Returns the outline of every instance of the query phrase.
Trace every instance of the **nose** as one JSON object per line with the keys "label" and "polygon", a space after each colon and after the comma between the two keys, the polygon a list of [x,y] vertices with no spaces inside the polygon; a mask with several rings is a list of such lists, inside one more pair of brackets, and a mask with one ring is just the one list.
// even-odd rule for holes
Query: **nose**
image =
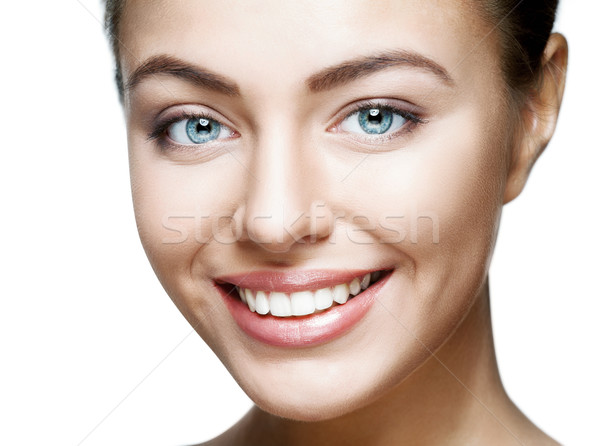
{"label": "nose", "polygon": [[301,149],[300,144],[296,143],[282,130],[263,138],[254,148],[251,166],[248,173],[247,189],[245,199],[238,210],[242,224],[242,239],[254,244],[270,252],[285,253],[295,246],[310,243],[316,243],[328,237],[332,231],[332,214],[319,189],[319,170],[315,163],[317,157],[315,151]]}

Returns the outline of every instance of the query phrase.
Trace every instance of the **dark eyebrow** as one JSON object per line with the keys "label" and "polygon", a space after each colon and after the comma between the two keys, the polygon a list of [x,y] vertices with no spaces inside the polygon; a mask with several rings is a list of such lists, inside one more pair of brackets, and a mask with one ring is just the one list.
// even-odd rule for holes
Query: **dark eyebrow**
{"label": "dark eyebrow", "polygon": [[384,52],[376,55],[366,56],[343,62],[339,64],[325,69],[309,77],[306,82],[309,89],[313,92],[318,92],[329,90],[381,70],[396,66],[406,66],[421,69],[430,72],[442,80],[446,84],[453,85],[454,82],[447,71],[442,66],[430,59],[424,56],[413,52],[401,50]]}
{"label": "dark eyebrow", "polygon": [[166,55],[158,55],[149,58],[140,65],[130,76],[125,85],[125,91],[133,89],[144,80],[149,77],[166,74],[192,83],[199,87],[211,90],[230,96],[239,96],[240,92],[236,83],[220,75],[172,56]]}

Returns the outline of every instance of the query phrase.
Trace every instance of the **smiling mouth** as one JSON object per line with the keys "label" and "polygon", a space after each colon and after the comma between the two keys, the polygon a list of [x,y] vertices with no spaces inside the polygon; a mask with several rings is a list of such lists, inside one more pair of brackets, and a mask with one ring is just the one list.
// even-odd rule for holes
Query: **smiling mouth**
{"label": "smiling mouth", "polygon": [[274,290],[270,291],[248,288],[228,283],[229,292],[232,297],[236,295],[244,303],[250,311],[262,315],[270,315],[284,318],[298,316],[305,316],[315,313],[322,312],[334,306],[343,305],[349,300],[357,296],[386,275],[390,271],[378,270],[353,278],[349,281],[313,290],[309,289],[286,292]]}

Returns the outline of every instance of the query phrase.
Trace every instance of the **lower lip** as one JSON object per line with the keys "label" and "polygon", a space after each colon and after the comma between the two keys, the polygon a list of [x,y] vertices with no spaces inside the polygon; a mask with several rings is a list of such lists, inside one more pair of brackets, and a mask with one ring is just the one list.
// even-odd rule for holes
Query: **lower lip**
{"label": "lower lip", "polygon": [[339,337],[353,327],[364,317],[375,301],[380,291],[388,280],[391,274],[387,275],[356,296],[350,299],[344,304],[334,306],[322,312],[300,317],[276,317],[269,314],[263,315],[250,311],[247,305],[237,298],[230,295],[221,287],[217,286],[234,320],[243,331],[254,339],[270,345],[284,347],[300,347],[317,345]]}

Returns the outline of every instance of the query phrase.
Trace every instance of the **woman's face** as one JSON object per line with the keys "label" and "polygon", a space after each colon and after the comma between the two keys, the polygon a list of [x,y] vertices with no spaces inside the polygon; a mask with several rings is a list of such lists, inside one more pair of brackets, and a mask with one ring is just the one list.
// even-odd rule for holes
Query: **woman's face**
{"label": "woman's face", "polygon": [[[402,381],[451,335],[484,286],[507,183],[512,118],[505,103],[495,36],[467,1],[379,1],[353,0],[282,2],[275,0],[245,2],[186,0],[176,2],[128,0],[121,27],[122,59],[134,205],[141,238],[153,268],[174,302],[251,398],[264,409],[285,417],[307,420],[324,419],[349,412],[374,400]],[[379,270],[380,279],[357,296],[322,311],[310,306],[330,306],[334,285],[344,301],[345,284]],[[233,284],[250,289],[262,312],[271,292],[285,292],[273,298],[269,311],[284,315],[288,304],[304,316],[261,315],[242,302]]]}

